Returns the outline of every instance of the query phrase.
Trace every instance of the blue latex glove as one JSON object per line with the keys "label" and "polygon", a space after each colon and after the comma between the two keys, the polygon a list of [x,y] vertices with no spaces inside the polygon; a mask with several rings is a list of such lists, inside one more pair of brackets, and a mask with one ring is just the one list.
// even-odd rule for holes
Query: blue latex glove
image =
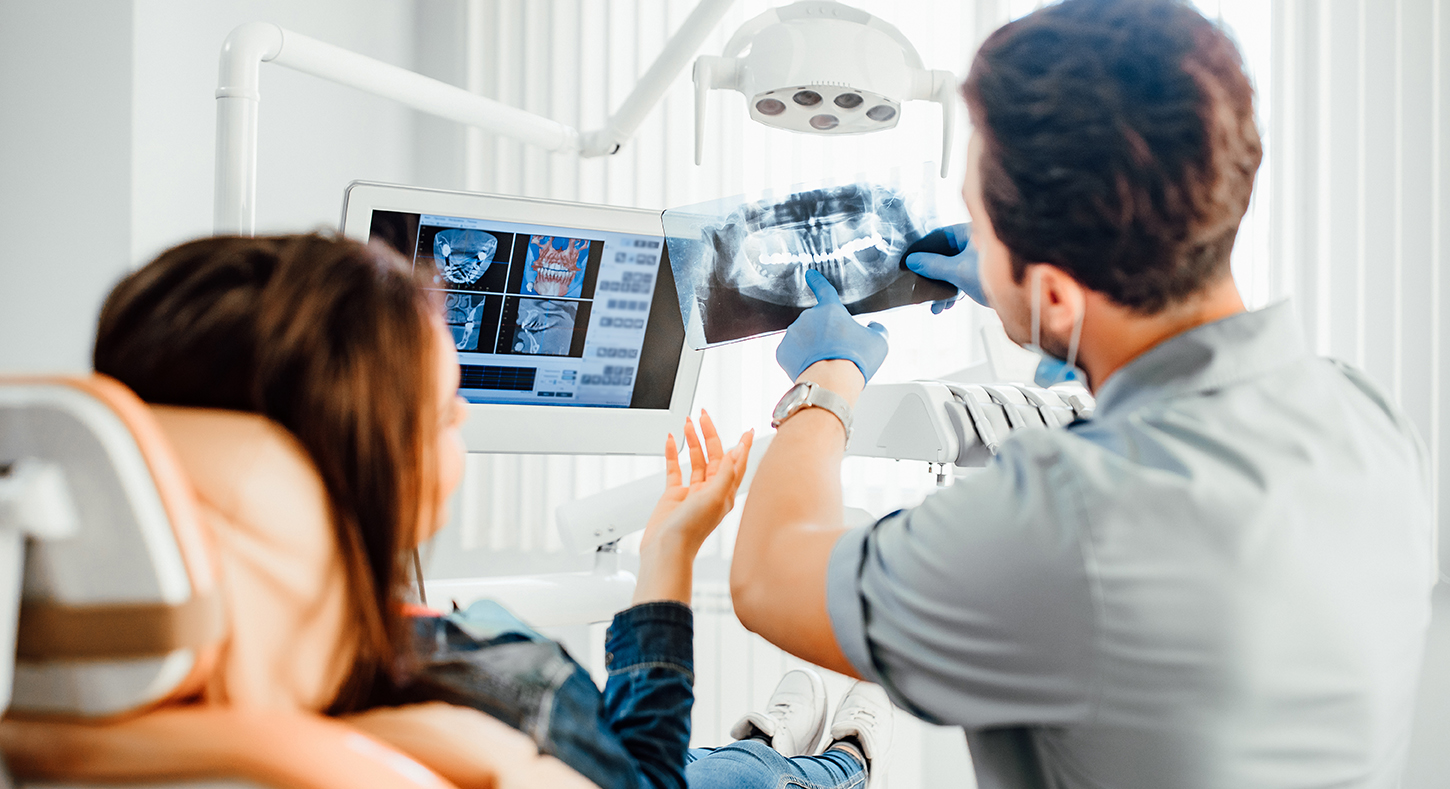
{"label": "blue latex glove", "polygon": [[789,327],[776,353],[777,362],[794,381],[807,368],[819,360],[844,359],[854,362],[867,382],[878,370],[888,351],[887,332],[884,326],[875,322],[863,326],[852,317],[842,303],[836,290],[820,272],[810,269],[805,276],[806,282],[816,296],[817,304],[803,312]]}
{"label": "blue latex glove", "polygon": [[[971,223],[963,223],[935,230],[914,245],[941,250],[947,254],[925,251],[915,252],[906,257],[904,263],[908,269],[924,277],[946,282],[955,286],[964,294],[982,306],[989,306],[981,287],[978,270],[978,251],[971,243]],[[933,302],[932,313],[939,313],[953,306],[957,299]]]}

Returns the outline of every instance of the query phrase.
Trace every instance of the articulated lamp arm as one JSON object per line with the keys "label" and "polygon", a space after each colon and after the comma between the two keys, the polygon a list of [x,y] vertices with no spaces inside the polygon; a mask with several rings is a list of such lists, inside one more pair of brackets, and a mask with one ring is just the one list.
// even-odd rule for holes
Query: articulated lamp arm
{"label": "articulated lamp arm", "polygon": [[622,104],[600,129],[582,134],[574,128],[421,75],[267,23],[247,23],[233,30],[222,47],[219,72],[214,210],[214,231],[219,234],[250,234],[254,233],[260,67],[266,61],[386,98],[427,113],[555,151],[587,156],[613,155],[630,138],[735,0],[701,0]]}

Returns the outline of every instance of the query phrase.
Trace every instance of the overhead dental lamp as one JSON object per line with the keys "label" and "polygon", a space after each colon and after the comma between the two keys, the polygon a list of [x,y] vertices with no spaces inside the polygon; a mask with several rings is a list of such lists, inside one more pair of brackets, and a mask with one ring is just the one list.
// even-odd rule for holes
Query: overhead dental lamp
{"label": "overhead dental lamp", "polygon": [[750,118],[765,125],[803,133],[833,135],[870,133],[896,127],[905,101],[934,101],[942,107],[942,135],[941,176],[946,177],[953,134],[956,76],[948,70],[926,70],[917,51],[897,28],[866,12],[832,0],[805,0],[769,10],[745,23],[729,41],[720,57],[701,56],[695,62],[695,163],[702,164],[708,90],[732,89],[746,96]]}

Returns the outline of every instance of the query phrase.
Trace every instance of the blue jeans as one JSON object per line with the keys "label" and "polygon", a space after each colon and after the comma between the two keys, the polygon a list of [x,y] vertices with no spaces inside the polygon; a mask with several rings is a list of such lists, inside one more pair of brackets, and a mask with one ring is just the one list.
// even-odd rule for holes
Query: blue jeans
{"label": "blue jeans", "polygon": [[401,704],[436,700],[478,709],[532,737],[542,753],[552,754],[604,789],[686,789],[743,789],[788,787],[852,787],[864,784],[864,770],[852,756],[835,750],[819,757],[786,759],[759,741],[743,741],[718,749],[688,750],[693,693],[693,613],[686,605],[669,602],[645,603],[615,616],[605,640],[607,681],[602,695],[586,672],[558,644],[539,635],[492,602],[481,601],[464,612],[413,618],[416,669],[390,703]]}
{"label": "blue jeans", "polygon": [[699,748],[688,751],[685,773],[689,789],[783,789],[787,787],[800,787],[804,789],[851,789],[865,786],[866,776],[861,764],[856,758],[842,750],[830,749],[821,755],[786,758],[760,740],[742,740],[720,748]]}

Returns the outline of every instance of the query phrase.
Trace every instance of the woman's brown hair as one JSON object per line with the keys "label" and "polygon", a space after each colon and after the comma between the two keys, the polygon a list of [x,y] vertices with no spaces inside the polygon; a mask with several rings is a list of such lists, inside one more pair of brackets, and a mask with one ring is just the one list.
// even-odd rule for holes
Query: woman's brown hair
{"label": "woman's brown hair", "polygon": [[357,642],[353,668],[328,711],[335,714],[360,709],[391,687],[410,634],[398,603],[411,578],[407,559],[416,543],[421,518],[430,516],[437,482],[432,446],[436,416],[433,335],[428,316],[434,308],[401,257],[386,249],[316,234],[250,238],[218,236],[173,247],[117,285],[102,307],[94,352],[94,368],[121,381],[148,403],[233,410],[263,415],[291,431],[315,463],[328,493],[337,542],[346,571]]}

